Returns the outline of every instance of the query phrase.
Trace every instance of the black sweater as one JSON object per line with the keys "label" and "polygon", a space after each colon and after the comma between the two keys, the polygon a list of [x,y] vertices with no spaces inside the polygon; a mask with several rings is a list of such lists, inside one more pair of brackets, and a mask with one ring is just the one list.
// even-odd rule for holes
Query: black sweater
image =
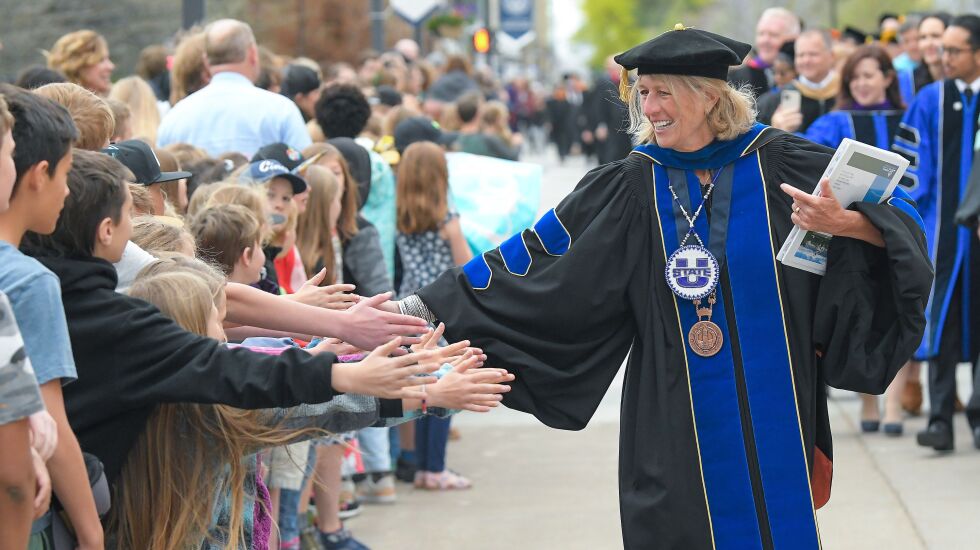
{"label": "black sweater", "polygon": [[329,353],[312,356],[300,350],[287,350],[280,356],[261,355],[242,349],[228,349],[214,340],[187,332],[149,303],[115,292],[116,272],[111,264],[101,259],[37,257],[60,278],[71,343],[78,374],[77,380],[63,388],[66,412],[83,451],[93,454],[103,462],[108,480],[114,482],[131,448],[157,403],[184,402],[224,404],[246,409],[293,406],[303,403],[321,403],[332,399],[331,367],[337,358]]}

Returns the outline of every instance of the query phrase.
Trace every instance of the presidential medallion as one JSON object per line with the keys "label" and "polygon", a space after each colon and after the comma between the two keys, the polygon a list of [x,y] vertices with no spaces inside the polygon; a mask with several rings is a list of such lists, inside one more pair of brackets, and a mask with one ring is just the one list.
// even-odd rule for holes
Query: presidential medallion
{"label": "presidential medallion", "polygon": [[719,277],[719,264],[710,251],[702,245],[686,245],[676,250],[668,260],[665,272],[666,279],[671,289],[678,297],[688,300],[698,300],[707,296],[714,290],[718,283]]}
{"label": "presidential medallion", "polygon": [[694,324],[689,333],[689,344],[693,352],[702,357],[711,357],[719,352],[723,344],[723,335],[721,329],[716,324],[709,320],[702,320]]}

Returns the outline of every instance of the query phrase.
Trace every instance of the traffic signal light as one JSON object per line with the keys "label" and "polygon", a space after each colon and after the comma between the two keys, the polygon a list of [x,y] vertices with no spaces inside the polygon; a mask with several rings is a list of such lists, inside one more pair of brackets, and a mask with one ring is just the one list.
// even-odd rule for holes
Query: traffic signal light
{"label": "traffic signal light", "polygon": [[490,51],[491,43],[491,36],[489,32],[486,28],[479,28],[473,35],[473,48],[478,53],[485,54]]}

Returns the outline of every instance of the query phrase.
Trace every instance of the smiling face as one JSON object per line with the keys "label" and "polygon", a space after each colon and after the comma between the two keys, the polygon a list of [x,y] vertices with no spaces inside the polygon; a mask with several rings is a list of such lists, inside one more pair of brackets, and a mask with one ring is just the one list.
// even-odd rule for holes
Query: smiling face
{"label": "smiling face", "polygon": [[918,40],[918,44],[923,60],[926,64],[933,65],[941,63],[941,51],[942,39],[945,28],[945,26],[940,19],[934,17],[930,17],[923,20],[919,27]]}
{"label": "smiling face", "polygon": [[833,52],[818,33],[805,33],[798,38],[795,43],[795,68],[799,74],[812,82],[819,83],[827,77],[834,64]]}
{"label": "smiling face", "polygon": [[775,59],[780,48],[784,42],[792,37],[788,35],[788,23],[783,17],[772,15],[761,18],[756,26],[755,44],[755,48],[758,55],[764,62],[772,64]]}
{"label": "smiling face", "polygon": [[97,63],[84,68],[80,71],[79,75],[80,85],[101,96],[107,95],[110,91],[112,87],[111,76],[115,66],[109,57],[108,51],[105,51],[101,60]]}
{"label": "smiling face", "polygon": [[869,57],[863,59],[856,64],[849,85],[849,90],[856,103],[861,106],[869,106],[881,104],[886,100],[886,90],[894,77],[890,72],[886,77],[877,60]]}
{"label": "smiling face", "polygon": [[707,114],[718,99],[704,98],[684,85],[669,86],[663,78],[655,75],[641,75],[636,84],[644,115],[653,126],[655,140],[658,146],[683,152],[696,151],[713,142],[714,136],[707,122]]}

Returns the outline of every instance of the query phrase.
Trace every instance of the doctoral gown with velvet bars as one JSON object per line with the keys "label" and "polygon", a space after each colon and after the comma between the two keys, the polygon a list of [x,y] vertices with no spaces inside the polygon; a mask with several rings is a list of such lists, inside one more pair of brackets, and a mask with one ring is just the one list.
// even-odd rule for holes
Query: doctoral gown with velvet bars
{"label": "doctoral gown with velvet bars", "polygon": [[[857,206],[884,235],[885,248],[846,238],[831,239],[828,275],[821,277],[776,263],[775,254],[791,230],[791,199],[777,187],[784,181],[810,192],[830,159],[832,150],[758,124],[747,136],[685,155],[645,145],[624,159],[591,170],[568,197],[538,223],[461,268],[451,270],[417,293],[454,340],[467,338],[487,352],[490,365],[507,368],[517,376],[503,404],[533,414],[547,426],[578,431],[587,424],[624,359],[629,355],[622,398],[619,459],[621,518],[624,546],[631,549],[819,548],[814,510],[829,499],[832,457],[825,385],[868,393],[881,393],[921,340],[931,275],[923,234],[910,199]],[[688,179],[690,195],[700,202],[699,186],[686,169],[735,169],[734,176],[718,183],[731,191],[727,250],[713,318],[726,333],[721,353],[707,360],[691,354],[686,333],[695,316],[693,304],[676,298],[665,281],[666,258],[676,249],[680,233],[672,226],[667,181]],[[702,239],[707,235],[707,216],[701,215]]]}

